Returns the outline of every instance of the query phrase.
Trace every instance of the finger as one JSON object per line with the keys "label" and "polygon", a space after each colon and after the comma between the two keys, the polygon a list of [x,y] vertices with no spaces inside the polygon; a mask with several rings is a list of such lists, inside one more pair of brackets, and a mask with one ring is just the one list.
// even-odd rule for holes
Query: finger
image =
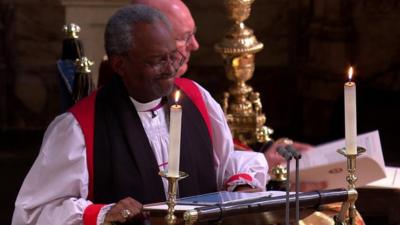
{"label": "finger", "polygon": [[127,208],[131,210],[132,213],[129,217],[130,220],[135,218],[142,219],[144,217],[142,213],[142,211],[143,207],[141,203],[132,198],[128,198],[126,202],[127,206]]}
{"label": "finger", "polygon": [[129,197],[125,199],[124,198],[124,203],[126,206],[131,212],[131,213],[128,218],[129,221],[136,220],[142,220],[146,218],[146,217],[143,213],[143,205],[135,199]]}
{"label": "finger", "polygon": [[131,220],[141,214],[142,205],[138,202],[132,198],[128,197],[128,198],[123,199],[116,203],[107,213],[105,218],[105,222],[119,222],[123,223],[129,221],[127,220]]}
{"label": "finger", "polygon": [[107,212],[104,221],[107,222],[119,222],[123,223],[127,221],[126,220],[121,214],[121,212],[124,208],[124,207],[120,202],[118,202]]}

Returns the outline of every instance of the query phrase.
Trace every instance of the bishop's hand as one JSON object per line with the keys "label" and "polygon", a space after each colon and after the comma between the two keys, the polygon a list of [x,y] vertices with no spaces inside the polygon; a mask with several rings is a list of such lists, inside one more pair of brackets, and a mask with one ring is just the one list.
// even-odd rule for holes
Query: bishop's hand
{"label": "bishop's hand", "polygon": [[140,220],[144,219],[146,215],[142,212],[143,207],[141,203],[130,197],[128,197],[119,201],[106,213],[104,221],[104,224],[112,224],[116,222],[124,223],[136,220]]}

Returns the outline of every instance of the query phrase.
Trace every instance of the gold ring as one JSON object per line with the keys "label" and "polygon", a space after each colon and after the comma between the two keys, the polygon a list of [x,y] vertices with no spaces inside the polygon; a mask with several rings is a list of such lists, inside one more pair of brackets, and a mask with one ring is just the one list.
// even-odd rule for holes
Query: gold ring
{"label": "gold ring", "polygon": [[131,210],[127,209],[123,209],[121,212],[121,214],[124,219],[128,219],[132,214]]}

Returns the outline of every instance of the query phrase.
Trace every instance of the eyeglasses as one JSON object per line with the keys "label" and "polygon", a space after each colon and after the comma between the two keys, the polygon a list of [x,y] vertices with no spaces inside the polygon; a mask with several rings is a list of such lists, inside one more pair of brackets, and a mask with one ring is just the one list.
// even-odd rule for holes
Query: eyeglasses
{"label": "eyeglasses", "polygon": [[151,59],[145,61],[145,64],[149,67],[156,71],[163,71],[168,66],[172,65],[172,66],[176,72],[185,62],[185,57],[182,53],[177,50],[175,50],[171,52],[171,53],[160,56],[155,57]]}

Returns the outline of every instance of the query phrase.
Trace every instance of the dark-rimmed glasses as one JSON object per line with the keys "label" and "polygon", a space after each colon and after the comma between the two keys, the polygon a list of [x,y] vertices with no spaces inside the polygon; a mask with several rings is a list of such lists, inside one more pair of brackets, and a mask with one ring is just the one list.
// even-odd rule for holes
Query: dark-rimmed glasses
{"label": "dark-rimmed glasses", "polygon": [[175,72],[183,65],[185,61],[185,57],[182,53],[177,50],[175,50],[171,52],[170,53],[158,56],[144,61],[145,65],[156,71],[160,72],[166,69],[168,65],[169,66],[172,65],[173,69],[174,67]]}

